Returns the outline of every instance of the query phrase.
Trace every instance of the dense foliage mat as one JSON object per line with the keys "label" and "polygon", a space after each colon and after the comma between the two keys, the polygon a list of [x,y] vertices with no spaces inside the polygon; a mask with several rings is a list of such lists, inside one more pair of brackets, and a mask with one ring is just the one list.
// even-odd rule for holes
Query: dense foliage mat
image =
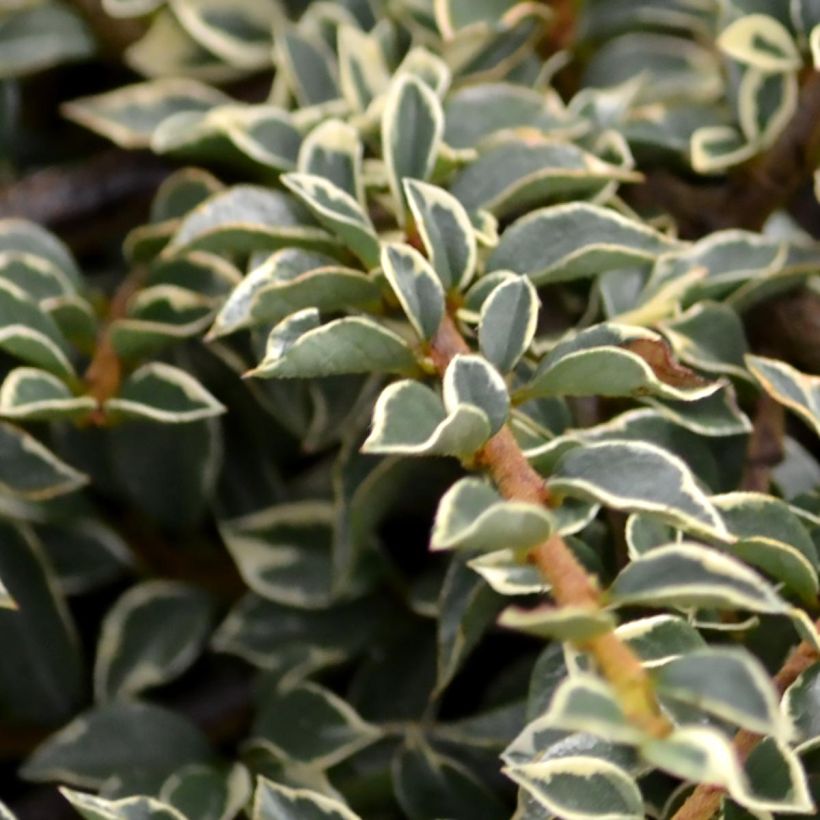
{"label": "dense foliage mat", "polygon": [[138,820],[437,820],[813,817],[820,798],[820,560],[820,291],[820,175],[820,4],[814,0],[342,0],[2,0],[0,10],[0,739],[3,817]]}

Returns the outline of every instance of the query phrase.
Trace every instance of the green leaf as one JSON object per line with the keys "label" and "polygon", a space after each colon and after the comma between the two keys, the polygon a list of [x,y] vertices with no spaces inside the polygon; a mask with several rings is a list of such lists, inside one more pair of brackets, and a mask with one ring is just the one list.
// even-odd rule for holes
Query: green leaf
{"label": "green leaf", "polygon": [[720,383],[706,381],[690,370],[681,366],[673,359],[665,342],[654,332],[615,323],[605,323],[587,328],[559,344],[544,357],[530,383],[522,389],[521,394],[531,396],[568,395],[640,396],[651,395],[679,401],[692,401],[709,396],[720,388]]}
{"label": "green leaf", "polygon": [[165,775],[184,764],[207,761],[212,754],[206,739],[200,731],[179,714],[160,707],[134,701],[116,701],[81,714],[35,749],[23,767],[21,776],[34,781],[59,781],[83,788],[96,789],[108,778],[126,771]]}
{"label": "green leaf", "polygon": [[568,756],[547,761],[508,766],[504,771],[542,806],[551,813],[567,820],[637,820],[645,817],[643,801],[636,782],[621,767],[602,759],[583,756]]}
{"label": "green leaf", "polygon": [[507,816],[506,808],[480,778],[457,760],[437,752],[422,740],[412,739],[398,750],[391,767],[393,787],[398,802],[408,820],[425,820],[432,817],[469,817],[473,820],[501,820]]}
{"label": "green leaf", "polygon": [[820,662],[815,662],[806,669],[789,687],[783,697],[782,708],[784,715],[796,726],[798,743],[797,752],[808,752],[820,745]]}
{"label": "green leaf", "polygon": [[471,571],[460,554],[456,554],[448,568],[439,598],[439,617],[437,625],[437,663],[436,694],[441,693],[448,686],[467,657],[475,648],[486,630],[493,622],[504,605],[504,599],[490,588],[481,578]]}
{"label": "green leaf", "polygon": [[728,528],[738,540],[729,547],[731,552],[774,578],[808,602],[816,597],[818,590],[818,557],[814,542],[804,526],[784,502],[758,493],[737,492],[713,497],[712,500]]}
{"label": "green leaf", "polygon": [[725,54],[742,63],[766,72],[786,72],[802,68],[802,60],[796,45],[787,29],[775,18],[765,14],[746,14],[733,21],[722,31],[717,41],[719,47]]}
{"label": "green leaf", "polygon": [[275,691],[266,698],[256,719],[251,735],[251,744],[268,749],[278,757],[315,767],[326,768],[332,766],[373,743],[381,737],[381,730],[362,720],[352,707],[329,690],[314,683],[303,683],[290,689]]}
{"label": "green leaf", "polygon": [[236,763],[229,769],[199,764],[185,766],[175,772],[163,783],[159,797],[189,818],[195,817],[199,820],[232,820],[250,800],[253,789],[251,777],[247,769],[242,764]]}
{"label": "green leaf", "polygon": [[119,578],[127,571],[133,568],[134,558],[123,539],[112,529],[97,519],[80,517],[68,520],[35,525],[35,533],[41,543],[56,577],[57,584],[63,593],[69,595],[88,592]]}
{"label": "green leaf", "polygon": [[793,727],[780,713],[777,693],[766,670],[755,657],[745,650],[722,647],[700,649],[681,656],[660,667],[655,674],[655,685],[660,695],[692,705],[759,734],[773,735],[787,741],[793,732]]}
{"label": "green leaf", "polygon": [[788,812],[812,812],[816,811],[809,788],[806,772],[801,761],[789,747],[774,738],[766,737],[761,740],[750,753],[744,765],[744,769],[754,800],[747,800],[746,805],[758,807],[765,806],[767,811]]}
{"label": "green leaf", "polygon": [[493,590],[503,595],[526,595],[550,591],[550,585],[536,567],[522,558],[520,552],[504,548],[481,555],[468,561],[468,566],[482,577]]}
{"label": "green leaf", "polygon": [[175,16],[190,35],[206,49],[231,65],[247,70],[264,68],[272,62],[273,26],[280,20],[280,7],[271,0],[236,0],[227,7],[218,0],[171,0],[170,6]]}
{"label": "green leaf", "polygon": [[62,297],[74,295],[76,291],[75,283],[72,278],[53,262],[45,257],[22,251],[2,251],[0,255],[0,279],[10,282],[47,310],[50,301]]}
{"label": "green leaf", "polygon": [[381,267],[404,311],[419,336],[429,341],[439,329],[445,310],[445,300],[444,291],[440,280],[430,265],[418,251],[408,245],[394,243],[383,246],[381,253]]}
{"label": "green leaf", "polygon": [[556,689],[546,714],[539,718],[539,725],[570,731],[587,732],[610,741],[632,744],[641,742],[644,738],[643,733],[630,724],[610,686],[593,675],[579,673],[565,679]]}
{"label": "green leaf", "polygon": [[385,54],[374,31],[367,33],[352,25],[341,25],[338,30],[338,46],[339,84],[344,98],[352,110],[362,113],[366,111],[372,101],[386,90],[390,81],[390,72],[385,59]]}
{"label": "green leaf", "polygon": [[759,356],[746,355],[746,365],[764,390],[776,400],[794,412],[805,421],[820,435],[820,377],[802,373],[785,362]]}
{"label": "green leaf", "polygon": [[319,222],[339,237],[362,261],[368,269],[375,267],[379,260],[379,240],[369,216],[365,213],[357,201],[349,193],[323,177],[303,173],[299,174],[287,174],[281,178],[284,185],[300,198],[309,208]]}
{"label": "green leaf", "polygon": [[284,605],[309,608],[321,608],[331,605],[337,596],[337,587],[331,553],[335,512],[331,505],[320,502],[282,504],[220,524],[220,531],[231,555],[249,588],[265,598]]}
{"label": "green leaf", "polygon": [[[0,526],[0,576],[5,588],[4,605],[0,610],[0,640],[5,648],[0,659],[0,702],[5,718],[35,725],[52,725],[68,718],[81,702],[83,686],[83,670],[78,639],[65,601],[55,586],[46,557],[34,533],[26,527],[15,527],[4,521]],[[13,601],[16,609],[8,608],[9,600]]]}
{"label": "green leaf", "polygon": [[676,401],[662,400],[652,397],[647,397],[643,400],[653,407],[664,417],[686,429],[701,436],[722,437],[745,435],[751,432],[752,426],[747,416],[739,409],[733,387],[729,384],[725,384],[722,389],[703,398],[690,401]]}
{"label": "green leaf", "polygon": [[538,294],[531,282],[524,277],[512,275],[491,291],[481,307],[478,336],[481,353],[502,373],[512,370],[530,346],[537,327],[539,304]]}
{"label": "green leaf", "polygon": [[141,366],[124,380],[117,398],[109,399],[104,406],[107,413],[128,418],[143,419],[168,424],[188,423],[223,414],[227,409],[219,402],[195,379],[183,370],[158,362],[153,362]]}
{"label": "green leaf", "polygon": [[81,15],[70,8],[55,2],[44,2],[27,8],[25,4],[12,4],[6,9],[0,25],[0,78],[10,78],[37,72],[65,62],[91,57],[96,49],[95,39]]}
{"label": "green leaf", "polygon": [[661,330],[670,343],[676,355],[687,364],[707,372],[726,374],[747,379],[748,375],[744,365],[744,357],[748,351],[743,324],[736,312],[723,304],[705,301],[697,303],[684,313],[661,324]]}
{"label": "green leaf", "polygon": [[529,276],[536,285],[588,277],[631,264],[651,262],[661,254],[679,247],[679,243],[645,225],[600,206],[577,202],[538,209],[518,220],[505,231],[487,263],[487,271],[506,269]]}
{"label": "green leaf", "polygon": [[75,289],[80,290],[83,286],[82,278],[70,251],[60,239],[39,225],[24,219],[9,218],[0,220],[0,253],[29,257],[40,257],[53,265],[71,281]]}
{"label": "green leaf", "polygon": [[265,356],[257,368],[246,374],[264,378],[302,378],[349,373],[409,373],[418,369],[414,353],[401,337],[371,319],[363,317],[347,317],[319,326],[318,310],[308,308],[294,314],[274,327],[268,338]]}
{"label": "green leaf", "polygon": [[620,625],[616,630],[617,636],[628,644],[639,657],[643,666],[648,668],[662,666],[670,660],[705,647],[705,641],[695,627],[680,617],[664,614],[633,620]]}
{"label": "green leaf", "polygon": [[452,194],[469,210],[485,209],[500,218],[552,203],[593,197],[612,181],[627,182],[640,180],[640,175],[602,160],[571,143],[508,138],[482,152],[477,160],[469,165],[456,176],[451,185]]}
{"label": "green leaf", "polygon": [[214,88],[189,79],[168,78],[121,87],[106,93],[74,100],[62,106],[62,113],[68,118],[111,140],[123,148],[149,148],[153,133],[163,121],[181,112],[204,111],[216,106],[230,102],[229,98]]}
{"label": "green leaf", "polygon": [[[649,442],[613,440],[570,449],[561,459],[548,483],[552,491],[592,500],[615,509],[649,513],[680,528],[724,541],[730,540],[730,535],[717,511],[699,487],[692,473],[680,458]],[[619,465],[616,473],[612,469],[613,464]]]}
{"label": "green leaf", "polygon": [[115,800],[111,800],[61,787],[60,792],[71,804],[78,814],[87,820],[185,820],[185,816],[171,806],[153,797],[131,797]]}
{"label": "green leaf", "polygon": [[[684,727],[673,730],[672,734],[661,740],[651,740],[643,745],[642,753],[649,762],[678,777],[698,783],[703,782],[722,787],[741,805],[758,812],[778,811],[803,812],[812,810],[812,803],[799,762],[790,750],[770,737],[762,740],[763,748],[757,759],[748,760],[749,772],[759,776],[752,782],[740,768],[736,754],[729,740],[718,730],[712,728]],[[767,778],[774,776],[787,782],[774,791]],[[768,767],[765,776],[760,771],[760,765]]]}
{"label": "green leaf", "polygon": [[9,281],[0,279],[0,349],[27,362],[62,376],[70,377],[74,375],[74,369],[69,359],[69,349],[66,341],[54,320],[37,305],[25,292]]}
{"label": "green leaf", "polygon": [[610,600],[617,605],[634,604],[686,607],[707,607],[721,609],[743,609],[755,612],[782,614],[787,610],[786,604],[758,574],[736,559],[704,546],[690,543],[681,543],[656,548],[631,563],[621,571],[609,591]]}
{"label": "green leaf", "polygon": [[585,126],[579,121],[573,122],[568,115],[558,95],[511,83],[482,83],[461,87],[449,94],[445,103],[445,126],[444,139],[447,145],[457,149],[477,146],[495,134],[528,128],[555,136],[577,132]]}
{"label": "green leaf", "polygon": [[298,170],[302,173],[322,177],[349,195],[363,208],[366,204],[364,191],[362,166],[364,149],[358,130],[342,120],[330,119],[322,122],[310,132],[303,142],[299,153]]}
{"label": "green leaf", "polygon": [[443,394],[444,406],[451,415],[463,405],[474,406],[484,412],[490,425],[490,430],[493,435],[504,425],[509,415],[510,401],[505,382],[501,376],[483,357],[472,354],[456,354],[448,365],[443,378]]}
{"label": "green leaf", "polygon": [[442,188],[407,178],[404,182],[404,191],[413,216],[414,222],[423,242],[432,266],[446,291],[459,290],[467,285],[474,274],[477,261],[477,250],[476,233],[469,216],[459,201]]}
{"label": "green leaf", "polygon": [[208,250],[218,253],[246,253],[257,250],[272,250],[286,246],[306,247],[318,250],[332,250],[337,247],[336,241],[326,232],[316,226],[308,211],[288,194],[251,185],[238,185],[214,195],[192,210],[183,220],[172,240],[163,253],[167,257],[184,249]]}
{"label": "green leaf", "polygon": [[73,395],[65,383],[50,373],[35,368],[19,367],[10,371],[0,387],[0,415],[6,418],[21,420],[52,420],[62,418],[73,418],[85,416],[96,408],[96,401],[89,397],[78,397]]}
{"label": "green leaf", "polygon": [[505,627],[541,638],[552,638],[563,641],[575,641],[582,642],[611,631],[615,627],[615,622],[611,615],[604,611],[583,606],[567,605],[557,608],[546,604],[532,609],[525,609],[512,606],[503,611],[498,621],[499,626]]}
{"label": "green leaf", "polygon": [[381,136],[383,153],[389,182],[400,220],[404,221],[405,203],[402,183],[405,178],[425,181],[432,171],[441,140],[444,117],[438,97],[425,83],[411,74],[403,73],[398,76],[388,94],[382,119]]}
{"label": "green leaf", "polygon": [[260,776],[257,783],[253,806],[252,820],[360,820],[359,816],[354,813],[342,802],[323,794],[303,788],[291,788],[280,783],[276,783]]}
{"label": "green leaf", "polygon": [[207,337],[213,339],[258,324],[281,322],[291,314],[309,308],[330,312],[348,308],[379,304],[381,294],[377,284],[360,271],[339,266],[331,258],[293,248],[284,248],[274,253],[252,271],[237,285],[224,303]]}
{"label": "green leaf", "polygon": [[178,582],[155,580],[133,586],[115,602],[104,618],[99,640],[94,671],[94,687],[97,700],[102,701],[135,695],[148,688],[163,684],[178,677],[195,661],[207,639],[211,623],[211,602],[203,590]]}
{"label": "green leaf", "polygon": [[541,506],[525,502],[506,501],[485,482],[474,478],[464,478],[454,484],[440,500],[431,537],[431,550],[460,549],[477,550],[488,552],[505,548],[525,550],[546,540],[553,531],[553,523],[549,512]]}
{"label": "green leaf", "polygon": [[701,174],[708,174],[725,172],[729,168],[750,159],[755,154],[756,146],[746,141],[740,131],[730,126],[717,125],[700,127],[692,134],[690,144],[691,163],[694,170]]}
{"label": "green leaf", "polygon": [[44,500],[72,492],[87,483],[87,477],[59,459],[36,439],[21,429],[5,423],[0,423],[0,488],[7,494],[30,500]]}
{"label": "green leaf", "polygon": [[414,380],[403,380],[389,385],[380,395],[374,408],[372,430],[362,447],[362,452],[385,454],[470,456],[491,437],[490,423],[484,411],[470,404],[460,404],[448,414],[441,399],[432,389]]}
{"label": "green leaf", "polygon": [[276,38],[277,63],[283,72],[299,103],[303,107],[322,104],[340,98],[335,57],[327,45],[320,37],[310,35],[291,26],[280,26]]}

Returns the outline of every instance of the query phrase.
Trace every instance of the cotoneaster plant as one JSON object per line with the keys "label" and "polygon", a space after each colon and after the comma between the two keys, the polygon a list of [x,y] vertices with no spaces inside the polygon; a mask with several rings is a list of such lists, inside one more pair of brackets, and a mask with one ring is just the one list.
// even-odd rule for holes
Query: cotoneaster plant
{"label": "cotoneaster plant", "polygon": [[[110,0],[78,14],[56,3],[12,4],[0,19],[0,70],[23,102],[27,74],[102,50],[150,79],[66,102],[64,115],[127,149],[147,149],[165,160],[147,223],[132,225],[114,287],[107,291],[55,234],[19,217],[0,220],[0,638],[0,747],[19,772],[6,800],[23,820],[38,808],[23,783],[59,784],[66,801],[47,804],[95,820],[308,820],[410,820],[813,817],[820,794],[820,635],[817,628],[820,392],[817,375],[817,210],[799,206],[818,164],[820,5],[812,2],[473,2],[413,0],[291,3]],[[73,38],[46,38],[47,26],[71,17]],[[39,60],[23,46],[41,36]],[[784,340],[783,303],[793,311]]]}

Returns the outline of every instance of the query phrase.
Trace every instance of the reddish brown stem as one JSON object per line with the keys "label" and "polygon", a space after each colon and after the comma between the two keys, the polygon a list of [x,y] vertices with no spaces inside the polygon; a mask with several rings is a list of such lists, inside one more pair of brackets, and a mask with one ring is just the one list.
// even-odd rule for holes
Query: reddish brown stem
{"label": "reddish brown stem", "polygon": [[[581,648],[591,654],[617,694],[623,709],[633,722],[652,736],[659,737],[668,733],[672,727],[664,717],[654,696],[650,680],[636,655],[612,631],[585,642]],[[530,465],[509,428],[504,427],[477,453],[476,461],[488,471],[505,498],[549,505],[551,500],[543,478]],[[600,607],[600,592],[594,579],[585,571],[561,536],[556,534],[532,550],[529,558],[539,569],[551,586],[553,597],[559,606]],[[469,347],[452,319],[447,315],[430,346],[430,355],[441,377],[455,354],[470,352]]]}

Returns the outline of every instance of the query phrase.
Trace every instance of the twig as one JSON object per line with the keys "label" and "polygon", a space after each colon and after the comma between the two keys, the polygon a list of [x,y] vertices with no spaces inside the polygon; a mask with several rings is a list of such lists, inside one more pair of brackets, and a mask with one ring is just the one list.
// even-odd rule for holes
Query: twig
{"label": "twig", "polygon": [[[671,726],[662,713],[653,692],[650,680],[636,655],[612,631],[584,642],[581,648],[593,656],[601,671],[613,687],[627,716],[651,736],[662,737],[671,730]],[[543,478],[532,468],[509,429],[505,426],[477,453],[476,462],[488,470],[502,494],[507,498],[539,504],[551,504],[551,499]],[[596,608],[600,606],[600,592],[595,581],[582,567],[561,536],[556,534],[532,550],[529,557],[551,585],[552,595],[559,606],[578,606]],[[439,373],[442,377],[448,365],[456,354],[469,352],[469,347],[452,319],[447,315],[431,344],[429,353]]]}

